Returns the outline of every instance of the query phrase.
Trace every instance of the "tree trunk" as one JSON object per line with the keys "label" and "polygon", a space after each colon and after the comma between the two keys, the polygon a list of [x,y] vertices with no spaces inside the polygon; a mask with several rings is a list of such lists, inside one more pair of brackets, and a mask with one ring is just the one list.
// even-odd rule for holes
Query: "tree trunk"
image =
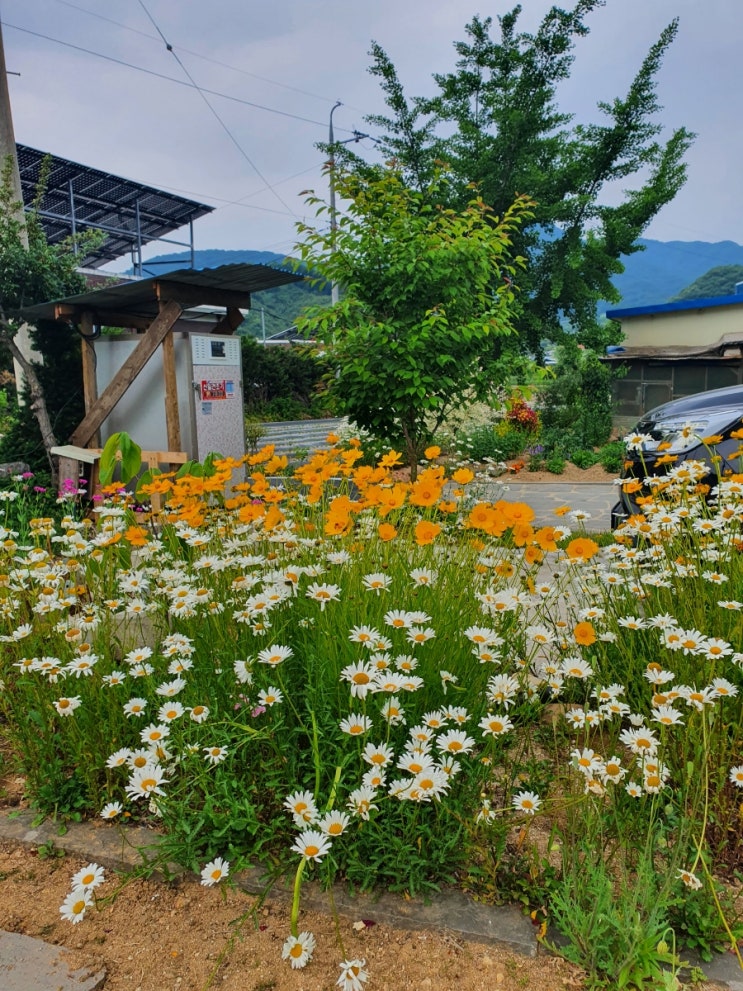
{"label": "tree trunk", "polygon": [[12,356],[22,368],[29,388],[30,407],[38,423],[49,463],[52,485],[56,488],[58,479],[56,466],[50,449],[58,445],[49,416],[46,404],[43,388],[36,374],[33,364],[29,361],[15,342],[15,334],[7,323],[0,334],[3,342],[8,348]]}

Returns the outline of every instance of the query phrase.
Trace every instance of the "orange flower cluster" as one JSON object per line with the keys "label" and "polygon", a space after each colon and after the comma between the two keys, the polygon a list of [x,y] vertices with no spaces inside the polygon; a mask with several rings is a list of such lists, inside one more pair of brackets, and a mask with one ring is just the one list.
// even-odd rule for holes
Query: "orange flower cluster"
{"label": "orange flower cluster", "polygon": [[[215,462],[213,475],[159,475],[141,490],[164,497],[166,521],[179,521],[197,529],[209,519],[216,506],[234,511],[241,524],[258,523],[268,532],[288,522],[307,533],[316,532],[306,512],[292,513],[300,497],[303,505],[318,507],[322,515],[319,527],[326,537],[340,537],[353,534],[359,514],[372,509],[379,520],[376,534],[384,542],[395,540],[402,531],[419,546],[431,545],[440,535],[447,517],[458,512],[474,473],[464,466],[447,475],[445,466],[432,462],[441,452],[433,446],[425,451],[429,463],[413,482],[400,480],[392,473],[402,460],[398,451],[390,450],[373,466],[358,463],[365,458],[359,441],[354,439],[344,445],[332,434],[329,449],[318,451],[289,474],[287,459],[277,455],[271,444],[237,462],[230,458]],[[533,530],[534,511],[526,503],[499,501],[495,503],[479,502],[471,509],[464,526],[497,538],[510,531],[514,546],[523,547],[527,565],[538,565],[545,552],[556,550],[558,536],[552,526]],[[147,541],[140,528],[130,528],[126,537],[134,545]],[[245,466],[249,474],[245,481],[230,485],[234,470]],[[419,519],[411,521],[401,512],[408,506],[420,511]],[[348,494],[336,494],[340,480],[348,487]]]}

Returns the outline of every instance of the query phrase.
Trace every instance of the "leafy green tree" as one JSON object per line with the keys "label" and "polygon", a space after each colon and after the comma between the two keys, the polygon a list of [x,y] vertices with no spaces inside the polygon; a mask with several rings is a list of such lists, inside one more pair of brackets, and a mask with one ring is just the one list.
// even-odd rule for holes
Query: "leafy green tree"
{"label": "leafy green tree", "polygon": [[674,297],[670,301],[680,301],[715,297],[734,294],[737,283],[743,282],[743,265],[725,265],[714,267],[698,278]]}
{"label": "leafy green tree", "polygon": [[328,411],[323,382],[327,363],[309,344],[263,346],[250,337],[242,337],[241,341],[244,376],[244,404],[247,415],[267,420],[293,420],[326,415]]}
{"label": "leafy green tree", "polygon": [[[465,27],[467,39],[454,45],[458,58],[454,72],[433,75],[438,91],[434,98],[406,97],[392,61],[378,44],[373,43],[371,73],[379,79],[390,114],[367,118],[382,133],[381,148],[401,165],[407,181],[420,192],[425,189],[440,160],[448,163],[455,176],[448,205],[460,210],[469,197],[469,183],[477,183],[484,201],[501,215],[517,194],[526,194],[537,203],[532,217],[513,238],[516,251],[527,258],[517,323],[524,345],[537,352],[543,339],[559,339],[565,322],[583,330],[595,323],[598,300],[620,301],[610,278],[622,271],[620,255],[638,251],[637,239],[662,206],[672,200],[686,179],[684,156],[694,136],[680,127],[664,143],[658,139],[656,77],[679,25],[674,19],[650,48],[625,96],[598,105],[604,122],[580,124],[557,106],[558,85],[570,76],[576,41],[590,33],[585,20],[604,0],[579,0],[571,11],[552,7],[534,34],[518,30],[520,4],[497,20],[498,36],[493,37],[493,19],[476,17]],[[643,177],[615,206],[603,195],[610,189],[615,202],[617,185],[637,176]],[[354,166],[362,172],[367,167],[355,158]]]}
{"label": "leafy green tree", "polygon": [[[447,414],[470,398],[484,398],[494,386],[493,361],[499,339],[511,333],[515,292],[512,281],[522,260],[510,254],[511,237],[529,214],[530,202],[521,197],[497,218],[473,187],[466,207],[456,211],[443,205],[451,199],[450,181],[444,172],[436,172],[424,190],[410,189],[398,168],[387,167],[356,174],[336,169],[334,180],[339,199],[348,204],[336,228],[298,226],[304,240],[298,247],[302,261],[328,281],[340,283],[345,293],[336,305],[311,311],[300,323],[300,329],[326,344],[332,371],[327,383],[340,411],[379,437],[402,446],[413,475],[421,453]],[[316,196],[308,198],[322,217],[328,209]]]}
{"label": "leafy green tree", "polygon": [[[45,326],[31,329],[31,341],[43,355],[46,350],[48,359],[45,365],[29,361],[14,339],[24,321],[20,315],[24,307],[83,291],[86,281],[76,270],[76,259],[68,244],[62,247],[49,245],[36,212],[32,210],[24,215],[12,191],[12,162],[8,156],[0,174],[0,344],[22,367],[26,381],[26,403],[18,409],[13,423],[0,444],[0,458],[19,459],[38,464],[40,451],[54,476],[54,467],[48,450],[56,444],[55,421],[61,410],[80,419],[82,407],[81,375],[78,343],[57,327]],[[48,404],[48,390],[54,395],[54,403]]]}

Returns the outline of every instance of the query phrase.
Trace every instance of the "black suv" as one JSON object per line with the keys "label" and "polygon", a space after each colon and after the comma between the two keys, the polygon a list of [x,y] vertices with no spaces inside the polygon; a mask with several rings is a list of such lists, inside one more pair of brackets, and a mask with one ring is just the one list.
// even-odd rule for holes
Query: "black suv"
{"label": "black suv", "polygon": [[[622,479],[641,479],[649,476],[665,474],[671,466],[665,458],[658,464],[664,455],[675,456],[674,465],[690,459],[708,464],[709,472],[700,482],[714,487],[720,475],[741,470],[742,459],[735,455],[743,445],[740,438],[730,436],[743,428],[743,384],[696,394],[671,401],[645,413],[628,438],[634,438],[636,443],[629,442]],[[620,489],[620,501],[612,508],[612,528],[618,526],[627,516],[641,512],[635,497],[649,494],[646,487],[632,494]],[[701,441],[712,436],[723,438],[713,446],[714,454],[721,458],[718,464],[713,464],[711,446]]]}

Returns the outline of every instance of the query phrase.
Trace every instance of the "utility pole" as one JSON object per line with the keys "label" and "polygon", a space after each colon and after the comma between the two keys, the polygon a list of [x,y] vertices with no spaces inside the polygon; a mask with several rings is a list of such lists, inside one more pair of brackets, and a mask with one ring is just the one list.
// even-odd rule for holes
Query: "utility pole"
{"label": "utility pole", "polygon": [[[5,161],[9,156],[12,164],[11,179],[13,199],[21,204],[18,219],[23,221],[23,200],[12,117],[2,34],[2,25],[0,21],[0,160]],[[29,246],[24,225],[22,236],[25,248]]]}
{"label": "utility pole", "polygon": [[[334,244],[337,227],[337,214],[335,188],[335,146],[333,126],[333,114],[336,109],[342,105],[342,101],[337,101],[330,110],[329,125],[329,147],[330,151],[329,170],[331,242]],[[338,284],[334,281],[331,286],[331,304],[334,305],[339,301],[339,291]]]}
{"label": "utility pole", "polygon": [[[28,249],[28,237],[24,221],[23,198],[13,125],[2,34],[2,26],[0,21],[0,162],[11,161],[11,182],[13,198],[19,205],[17,218],[21,223],[20,238],[24,248]],[[15,343],[22,355],[29,361],[43,362],[42,355],[33,349],[27,325],[23,323],[15,336]],[[14,356],[14,369],[19,403],[22,385],[25,379],[23,368]]]}

